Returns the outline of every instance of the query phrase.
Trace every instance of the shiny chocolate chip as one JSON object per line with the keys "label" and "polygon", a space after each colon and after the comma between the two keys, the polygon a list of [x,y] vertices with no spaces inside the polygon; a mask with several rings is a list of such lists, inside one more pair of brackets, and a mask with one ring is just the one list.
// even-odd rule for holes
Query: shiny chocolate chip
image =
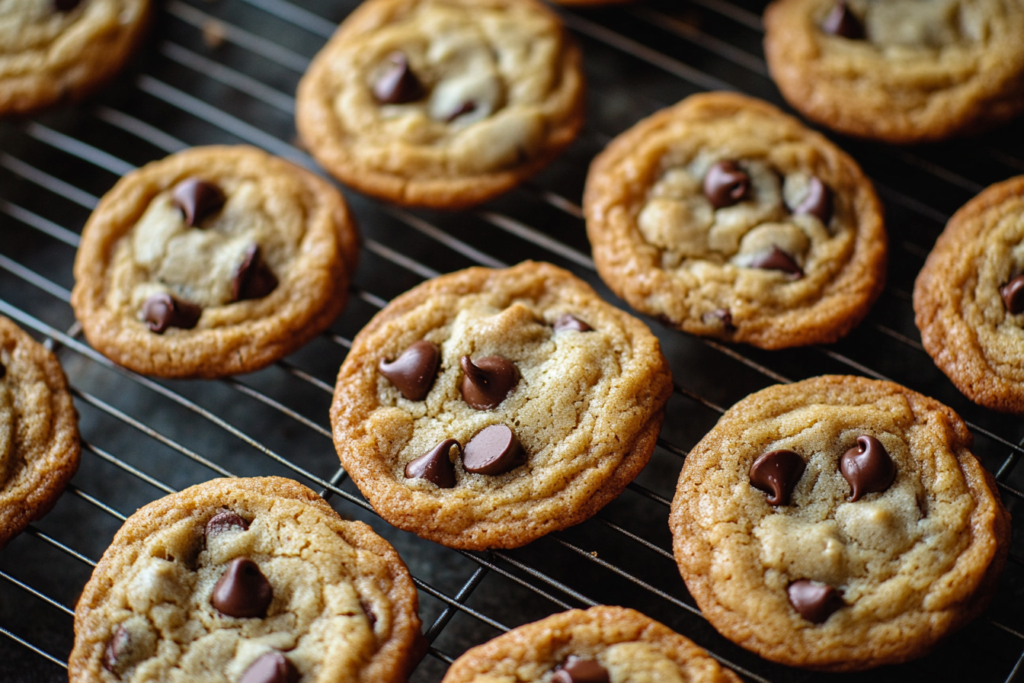
{"label": "shiny chocolate chip", "polygon": [[142,317],[151,331],[157,334],[163,334],[168,328],[173,327],[184,329],[192,329],[197,325],[202,313],[202,308],[196,304],[174,297],[167,293],[159,293],[149,297],[143,304]]}
{"label": "shiny chocolate chip", "polygon": [[816,217],[827,226],[831,219],[833,212],[832,192],[828,186],[817,177],[811,177],[808,186],[808,195],[791,211],[796,215],[808,214]]}
{"label": "shiny chocolate chip", "polygon": [[489,410],[498,406],[518,384],[521,375],[514,363],[501,356],[487,356],[474,361],[467,355],[460,360],[464,375],[461,385],[461,392],[464,399],[472,408],[479,410]]}
{"label": "shiny chocolate chip", "polygon": [[806,580],[798,580],[789,585],[787,591],[789,602],[801,617],[812,623],[817,624],[825,622],[831,614],[844,606],[841,593],[833,587],[816,581]]}
{"label": "shiny chocolate chip", "polygon": [[264,617],[273,598],[272,587],[255,562],[247,558],[237,558],[230,563],[227,569],[215,585],[211,598],[212,605],[221,613],[227,616],[241,618]]}
{"label": "shiny chocolate chip", "polygon": [[121,661],[123,656],[130,648],[130,635],[128,630],[124,624],[119,624],[115,630],[111,639],[108,643],[104,651],[103,658],[103,665],[105,669],[113,673],[119,673]]}
{"label": "shiny chocolate chip", "polygon": [[228,531],[243,531],[249,529],[249,523],[243,518],[237,514],[228,510],[224,510],[217,514],[208,521],[205,527],[205,536],[209,538]]}
{"label": "shiny chocolate chip", "polygon": [[884,492],[893,482],[896,475],[896,465],[883,446],[874,436],[863,435],[857,438],[858,445],[846,451],[840,459],[840,469],[843,476],[852,486],[852,494],[848,501],[855,502],[868,493]]}
{"label": "shiny chocolate chip", "polygon": [[555,333],[568,331],[587,332],[593,329],[590,325],[573,315],[568,313],[564,313],[557,317],[553,324],[553,329]]}
{"label": "shiny chocolate chip", "polygon": [[468,472],[491,475],[503,474],[525,463],[526,455],[517,437],[508,426],[501,424],[490,426],[477,433],[464,448],[463,465]]}
{"label": "shiny chocolate chip", "polygon": [[720,325],[725,332],[734,332],[736,328],[733,322],[732,316],[730,311],[726,309],[718,309],[702,314],[701,318],[704,323],[708,325]]}
{"label": "shiny chocolate chip", "polygon": [[421,339],[407,347],[399,357],[393,361],[381,360],[378,365],[378,369],[401,393],[407,400],[418,401],[425,399],[435,380],[441,361],[440,348],[434,343]]}
{"label": "shiny chocolate chip", "polygon": [[372,88],[375,97],[380,104],[402,104],[415,101],[421,98],[426,94],[422,84],[411,68],[405,55],[397,51],[388,55],[385,59],[385,64]]}
{"label": "shiny chocolate chip", "polygon": [[196,227],[207,217],[219,211],[226,201],[223,191],[215,184],[196,178],[187,178],[176,185],[172,192],[172,204],[183,213],[186,224],[191,227]]}
{"label": "shiny chocolate chip", "polygon": [[821,25],[821,29],[826,33],[853,40],[859,40],[864,38],[864,30],[860,21],[849,8],[844,0],[837,1]]}
{"label": "shiny chocolate chip", "polygon": [[716,210],[733,205],[747,197],[750,191],[750,179],[747,173],[742,170],[734,160],[724,160],[716,163],[706,173],[703,183],[703,192]]}
{"label": "shiny chocolate chip", "polygon": [[610,678],[607,670],[596,661],[581,658],[571,654],[566,660],[553,674],[552,683],[609,683]]}
{"label": "shiny chocolate chip", "polygon": [[756,459],[750,468],[749,475],[751,485],[760,490],[770,494],[767,501],[771,506],[789,505],[790,497],[801,477],[806,465],[800,455],[790,450],[777,450],[764,454]]}
{"label": "shiny chocolate chip", "polygon": [[999,290],[1006,309],[1009,313],[1015,315],[1024,312],[1024,273],[1013,278]]}
{"label": "shiny chocolate chip", "polygon": [[237,683],[297,683],[301,676],[294,664],[281,653],[275,651],[266,653],[255,660],[245,671],[239,679]]}
{"label": "shiny chocolate chip", "polygon": [[0,380],[1,380],[5,377],[7,373],[7,369],[5,365],[1,362],[0,363]]}
{"label": "shiny chocolate chip", "polygon": [[263,298],[272,292],[278,286],[278,280],[263,259],[259,245],[253,244],[246,250],[243,261],[235,271],[232,280],[232,295],[233,301],[249,300]]}
{"label": "shiny chocolate chip", "polygon": [[459,108],[454,111],[447,117],[446,122],[449,123],[460,117],[473,112],[477,110],[477,104],[472,101],[466,101],[461,104]]}
{"label": "shiny chocolate chip", "polygon": [[797,280],[803,277],[803,271],[792,257],[784,251],[773,245],[770,250],[757,255],[750,263],[750,267],[769,270],[776,270],[784,272],[789,279]]}
{"label": "shiny chocolate chip", "polygon": [[73,10],[81,4],[81,0],[53,0],[53,6],[56,11],[65,13]]}
{"label": "shiny chocolate chip", "polygon": [[431,450],[407,464],[404,475],[408,478],[415,478],[426,479],[441,488],[451,488],[456,485],[454,468],[449,455],[452,447],[456,447],[460,454],[462,450],[461,445],[456,439],[445,439]]}

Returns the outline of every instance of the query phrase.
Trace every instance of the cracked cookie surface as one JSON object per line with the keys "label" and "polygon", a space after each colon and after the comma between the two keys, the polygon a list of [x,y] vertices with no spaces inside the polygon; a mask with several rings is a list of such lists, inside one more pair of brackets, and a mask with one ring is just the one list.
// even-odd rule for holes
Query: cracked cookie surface
{"label": "cracked cookie surface", "polygon": [[[905,661],[927,653],[942,637],[979,615],[991,598],[1008,552],[1010,526],[993,479],[970,452],[971,435],[963,421],[949,407],[893,383],[841,376],[826,376],[764,389],[735,404],[687,456],[669,517],[676,559],[689,590],[710,622],[726,637],[768,659],[789,665],[836,671],[856,670]],[[848,460],[862,458],[871,441],[876,459],[884,451],[896,473],[881,477],[862,459],[859,472],[851,472]],[[757,471],[778,453],[794,452],[805,467]],[[759,483],[765,473],[773,474],[790,494],[774,504]],[[869,492],[855,490],[867,482]]]}
{"label": "cracked cookie surface", "polygon": [[[395,550],[363,523],[343,521],[323,499],[293,480],[268,478],[214,480],[165,497],[140,509],[127,520],[97,566],[75,610],[75,646],[68,665],[71,683],[156,680],[235,683],[261,662],[275,657],[304,681],[403,682],[425,649],[420,632],[417,591],[407,570]],[[238,560],[254,562],[256,576],[270,587],[271,597],[258,616],[229,616],[221,610],[235,611],[252,599],[243,581],[228,588],[230,600],[217,602],[224,577]]]}

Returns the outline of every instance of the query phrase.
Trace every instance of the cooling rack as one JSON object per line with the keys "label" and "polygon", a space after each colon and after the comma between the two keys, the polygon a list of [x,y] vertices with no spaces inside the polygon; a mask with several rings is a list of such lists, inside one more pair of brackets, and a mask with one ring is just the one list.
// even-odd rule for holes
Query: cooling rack
{"label": "cooling rack", "polygon": [[761,56],[761,0],[657,0],[597,10],[559,10],[584,51],[589,84],[588,125],[569,151],[530,183],[478,209],[454,214],[404,210],[346,192],[366,239],[349,306],[329,331],[292,356],[261,372],[217,381],[156,381],[119,368],[88,347],[68,305],[75,248],[88,213],[121,174],[193,144],[247,143],[316,169],[295,139],[292,93],[308,62],[357,2],[339,0],[166,0],[156,14],[153,32],[130,70],[93,102],[0,126],[0,311],[57,351],[69,377],[81,421],[84,449],[81,469],[55,509],[0,552],[0,681],[62,681],[73,640],[72,609],[90,571],[127,515],[155,498],[216,476],[288,475],[320,491],[342,515],[367,522],[397,548],[415,576],[430,652],[413,674],[413,681],[439,681],[449,663],[467,649],[511,628],[561,610],[604,603],[636,608],[695,640],[748,681],[1013,681],[1024,666],[1024,557],[1017,542],[990,611],[923,660],[858,675],[830,676],[773,665],[722,639],[702,618],[676,571],[667,524],[668,507],[683,458],[730,404],[762,387],[830,372],[892,379],[949,404],[969,421],[978,457],[995,475],[1010,512],[1020,507],[1024,423],[968,403],[930,362],[914,329],[910,290],[924,258],[949,215],[984,186],[1024,171],[1024,126],[1019,122],[976,139],[904,150],[834,137],[865,167],[885,203],[892,250],[886,289],[866,321],[839,344],[771,353],[689,336],[651,322],[673,367],[675,389],[655,455],[637,481],[592,520],[513,551],[463,552],[449,550],[392,528],[377,517],[337,464],[326,419],[333,379],[354,334],[391,298],[432,276],[474,265],[501,266],[529,258],[551,261],[587,280],[608,300],[624,307],[596,277],[579,205],[587,165],[608,140],[644,116],[697,91],[719,89],[740,90],[783,106]]}

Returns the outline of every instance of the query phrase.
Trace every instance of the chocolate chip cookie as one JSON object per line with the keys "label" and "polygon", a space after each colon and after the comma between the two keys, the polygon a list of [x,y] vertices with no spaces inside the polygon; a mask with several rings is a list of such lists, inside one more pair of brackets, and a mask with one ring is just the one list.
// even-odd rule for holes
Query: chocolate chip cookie
{"label": "chocolate chip cookie", "polygon": [[767,8],[764,20],[766,30],[764,46],[770,72],[788,102],[807,117],[838,132],[897,143],[932,141],[978,131],[1016,116],[1024,107],[1024,1],[1010,0],[778,0]]}
{"label": "chocolate chip cookie", "polygon": [[823,137],[763,101],[731,93],[697,94],[644,120],[616,138],[593,162],[587,180],[584,201],[588,233],[599,273],[611,289],[637,309],[691,333],[747,343],[769,349],[836,341],[863,318],[883,287],[887,243],[880,204],[871,184],[854,161]]}
{"label": "chocolate chip cookie", "polygon": [[367,0],[350,15],[314,61],[298,88],[297,124],[301,137],[318,161],[335,177],[356,189],[401,204],[452,209],[476,204],[506,191],[547,164],[574,139],[583,122],[584,88],[580,53],[553,12],[535,0]]}
{"label": "chocolate chip cookie", "polygon": [[972,437],[963,421],[948,406],[893,383],[854,377],[826,376],[760,390],[733,406],[687,456],[673,503],[670,520],[676,558],[687,586],[706,617],[724,636],[768,659],[788,665],[835,671],[852,671],[905,661],[928,652],[941,638],[979,615],[989,603],[1008,554],[1010,518],[1000,501],[995,481],[970,452]]}
{"label": "chocolate chip cookie", "polygon": [[566,271],[547,264],[527,262],[505,270],[473,268],[430,280],[392,301],[359,333],[339,373],[331,413],[334,442],[344,468],[380,515],[395,526],[454,548],[518,547],[542,535],[583,521],[617,496],[645,465],[655,445],[673,383],[657,338],[639,321],[602,301],[590,287]]}
{"label": "chocolate chip cookie", "polygon": [[7,318],[0,317],[0,547],[52,508],[77,469],[80,457],[80,444],[76,413],[63,371],[57,358]]}
{"label": "chocolate chip cookie", "polygon": [[250,147],[204,147],[181,152],[126,175],[103,198],[85,226],[75,264],[76,283],[71,301],[90,344],[113,360],[137,372],[165,377],[215,377],[257,370],[290,353],[326,328],[344,307],[358,251],[356,227],[341,194],[321,177]]}
{"label": "chocolate chip cookie", "polygon": [[1020,351],[1024,336],[1024,175],[990,186],[959,210],[951,219],[937,241],[916,281],[913,296],[916,323],[920,331],[923,345],[938,366],[966,396],[977,403],[998,410],[1024,414],[1024,366]]}
{"label": "chocolate chip cookie", "polygon": [[443,683],[546,681],[553,683],[605,683],[629,681],[675,681],[691,683],[740,683],[740,679],[732,672],[724,668],[693,642],[639,612],[621,607],[599,606],[584,610],[570,610],[517,628],[482,645],[472,648],[456,660],[446,674]]}
{"label": "chocolate chip cookie", "polygon": [[100,560],[75,609],[75,646],[69,661],[70,683],[155,680],[224,681],[275,683],[353,681],[403,682],[426,649],[420,631],[417,591],[407,569],[394,549],[362,522],[346,522],[318,495],[293,480],[272,478],[214,480],[165,497],[140,509],[128,519]]}
{"label": "chocolate chip cookie", "polygon": [[18,0],[0,3],[0,115],[12,113],[24,114],[59,101],[80,99],[114,75],[128,59],[143,35],[150,9],[149,0]]}

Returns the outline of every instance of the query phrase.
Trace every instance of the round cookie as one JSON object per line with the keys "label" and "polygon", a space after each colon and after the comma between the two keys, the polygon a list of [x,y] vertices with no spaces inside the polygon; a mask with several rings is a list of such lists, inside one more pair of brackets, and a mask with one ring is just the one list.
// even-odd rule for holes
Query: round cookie
{"label": "round cookie", "polygon": [[0,4],[0,114],[23,114],[60,101],[81,99],[119,71],[142,38],[150,10],[149,0],[10,0]]}
{"label": "round cookie", "polygon": [[590,166],[584,197],[587,230],[598,271],[609,287],[636,309],[694,334],[712,336],[769,349],[833,342],[859,323],[883,288],[887,245],[880,204],[871,184],[854,161],[829,141],[767,103],[735,93],[697,94],[642,121],[612,141]]}
{"label": "round cookie", "polygon": [[913,298],[915,321],[921,333],[922,343],[937,365],[967,397],[983,406],[1009,412],[1024,413],[1024,370],[1020,350],[1024,340],[1024,290],[1024,206],[1024,175],[988,187],[956,212],[939,237],[915,283]]}
{"label": "round cookie", "polygon": [[787,101],[807,117],[838,132],[896,143],[910,143],[939,140],[955,135],[973,133],[1009,119],[1024,110],[1024,4],[1021,0],[847,0],[778,0],[767,8],[764,19],[766,29],[764,46],[770,73]]}
{"label": "round cookie", "polygon": [[325,329],[345,306],[358,251],[356,226],[340,193],[320,177],[251,147],[200,147],[176,154],[126,175],[103,198],[85,226],[75,263],[72,304],[90,343],[109,358],[137,372],[165,377],[217,377],[257,370],[290,353]]}
{"label": "round cookie", "polygon": [[622,607],[599,606],[584,610],[570,610],[517,628],[482,645],[470,649],[455,661],[441,683],[511,683],[549,680],[555,683],[580,683],[603,680],[609,683],[624,683],[628,681],[657,681],[667,683],[740,683],[740,678],[717,662],[693,642],[639,612]]}
{"label": "round cookie", "polygon": [[360,191],[401,204],[453,209],[477,204],[506,191],[545,166],[573,140],[582,124],[585,101],[581,56],[556,14],[536,0],[367,0],[350,15],[315,59],[300,83],[297,98],[297,127],[307,148],[332,175]]}
{"label": "round cookie", "polygon": [[80,443],[76,413],[64,373],[57,358],[7,318],[0,317],[0,548],[32,522],[50,511],[78,468],[80,456]]}
{"label": "round cookie", "polygon": [[964,422],[948,406],[893,383],[849,376],[826,376],[760,390],[733,406],[687,456],[672,505],[670,520],[676,560],[690,593],[712,625],[726,637],[768,659],[788,665],[834,671],[852,671],[905,661],[928,652],[941,638],[979,615],[989,603],[1008,554],[1011,521],[999,498],[996,483],[968,450],[973,439]]}
{"label": "round cookie", "polygon": [[268,478],[214,480],[165,497],[140,509],[128,519],[100,560],[75,609],[75,643],[68,666],[70,683],[158,680],[184,680],[217,682],[262,681],[325,683],[336,681],[403,682],[427,648],[420,633],[417,592],[407,569],[393,548],[363,523],[345,521],[315,493],[290,479]]}
{"label": "round cookie", "polygon": [[377,512],[393,525],[450,547],[474,549],[519,547],[549,532],[580,523],[616,497],[646,464],[654,448],[672,386],[670,370],[655,336],[639,321],[602,301],[588,285],[550,264],[527,262],[505,270],[473,268],[429,280],[391,302],[358,334],[339,373],[331,413],[334,440],[342,465]]}

